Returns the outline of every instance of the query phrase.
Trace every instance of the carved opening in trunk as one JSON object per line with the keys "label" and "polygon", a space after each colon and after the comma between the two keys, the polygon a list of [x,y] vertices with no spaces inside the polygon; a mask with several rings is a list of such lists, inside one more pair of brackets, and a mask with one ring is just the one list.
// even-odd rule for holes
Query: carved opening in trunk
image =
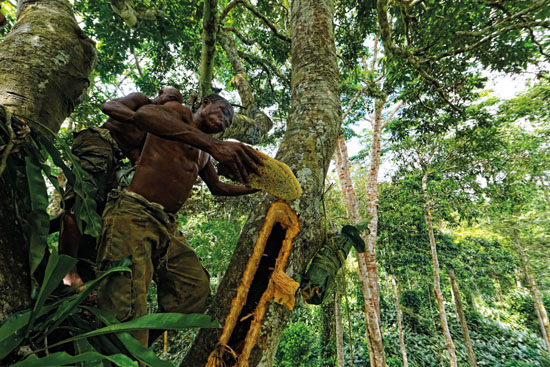
{"label": "carved opening in trunk", "polygon": [[232,302],[231,309],[226,319],[222,333],[214,351],[210,354],[207,367],[226,366],[233,366],[244,367],[248,366],[248,359],[258,337],[267,302],[274,298],[275,301],[292,309],[294,305],[294,295],[299,285],[283,272],[292,247],[292,239],[299,233],[299,226],[297,216],[286,202],[279,201],[272,204],[268,211],[265,222],[260,232],[253,251],[242,277],[241,283],[237,289],[237,294]]}

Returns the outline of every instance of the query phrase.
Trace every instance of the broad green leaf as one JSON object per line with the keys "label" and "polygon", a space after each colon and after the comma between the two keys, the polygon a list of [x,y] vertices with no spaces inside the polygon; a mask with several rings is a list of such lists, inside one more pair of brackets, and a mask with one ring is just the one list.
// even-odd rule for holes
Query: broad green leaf
{"label": "broad green leaf", "polygon": [[13,365],[12,367],[56,367],[69,365],[74,365],[75,363],[108,360],[112,362],[117,366],[122,367],[137,367],[138,363],[132,360],[128,357],[122,354],[119,354],[110,356],[106,356],[96,352],[87,352],[74,356],[72,356],[65,352],[57,352],[42,358],[38,358],[36,355],[32,355],[26,359]]}
{"label": "broad green leaf", "polygon": [[27,335],[30,333],[39,312],[48,297],[60,283],[69,270],[76,265],[77,260],[65,255],[58,255],[57,250],[54,248],[51,253],[46,268],[42,285],[38,296],[34,306],[27,330]]}
{"label": "broad green leaf", "polygon": [[127,262],[126,261],[125,266],[118,266],[110,269],[95,279],[87,283],[86,284],[84,289],[72,300],[68,302],[64,302],[57,310],[53,318],[54,322],[43,332],[43,336],[48,335],[52,331],[56,329],[70,314],[74,312],[77,308],[89,295],[99,284],[104,278],[115,272],[122,272],[120,271],[130,272],[130,267],[126,267],[132,264]]}
{"label": "broad green leaf", "polygon": [[[67,166],[62,158],[60,153],[58,149],[47,139],[43,136],[38,136],[37,140],[40,145],[45,148],[55,164],[62,169],[69,183],[73,184],[75,180],[75,175],[71,169]],[[66,156],[66,151],[70,152],[70,148],[66,144],[59,140],[57,141],[61,146]],[[66,158],[70,160],[70,156]]]}
{"label": "broad green leaf", "polygon": [[27,228],[27,236],[29,243],[29,261],[31,276],[42,260],[47,247],[47,238],[49,227],[49,217],[47,213],[48,197],[46,186],[42,174],[41,169],[34,163],[30,157],[25,157],[26,167],[26,173],[28,186],[31,202],[31,212],[29,216],[29,222]]}
{"label": "broad green leaf", "polygon": [[[149,366],[160,367],[174,367],[172,363],[162,360],[150,349],[143,346],[128,332],[121,332],[116,334],[117,339],[122,343],[129,353],[141,362]],[[107,325],[119,324],[119,321],[115,317],[100,309],[89,307],[83,307],[96,316],[102,322]],[[104,335],[100,335],[102,345],[110,341]]]}
{"label": "broad green leaf", "polygon": [[76,340],[76,338],[89,337],[97,335],[127,331],[154,329],[176,329],[199,328],[219,328],[220,324],[209,316],[204,314],[192,314],[170,313],[161,313],[157,314],[147,314],[137,319],[117,324],[111,325],[71,338],[64,342]]}
{"label": "broad green leaf", "polygon": [[83,338],[85,338],[112,333],[117,333],[118,338],[135,358],[148,365],[163,367],[172,367],[171,363],[160,360],[155,353],[139,344],[131,335],[125,332],[136,330],[153,329],[174,329],[197,328],[219,328],[220,324],[207,315],[201,314],[184,314],[176,313],[148,314],[138,319],[118,324],[116,319],[110,315],[98,309],[90,307],[82,307],[95,314],[102,321],[111,325],[70,338],[51,346],[52,347]]}
{"label": "broad green leaf", "polygon": [[[24,339],[26,327],[31,317],[32,310],[28,310],[12,315],[2,323],[0,327],[0,360],[2,359],[14,350],[21,342]],[[38,315],[40,317],[57,308],[59,303],[54,304],[42,307]]]}
{"label": "broad green leaf", "polygon": [[[43,136],[38,136],[37,140],[47,151],[52,158],[53,162],[62,169],[68,181],[72,186],[75,193],[80,199],[75,204],[74,210],[76,217],[78,226],[80,231],[95,237],[98,236],[101,230],[101,217],[97,214],[95,202],[90,194],[95,190],[85,178],[89,177],[88,173],[82,169],[79,159],[74,155],[66,144],[59,140],[58,141],[63,151],[65,158],[72,163],[72,170],[67,166],[61,157],[61,155],[57,148]],[[86,222],[86,227],[83,232],[82,221]]]}
{"label": "broad green leaf", "polygon": [[[91,345],[87,339],[82,339],[74,342],[75,349],[76,355],[80,355],[91,352],[96,352],[92,345]],[[82,367],[102,367],[104,366],[101,360],[91,360],[89,361],[82,361],[81,363]]]}

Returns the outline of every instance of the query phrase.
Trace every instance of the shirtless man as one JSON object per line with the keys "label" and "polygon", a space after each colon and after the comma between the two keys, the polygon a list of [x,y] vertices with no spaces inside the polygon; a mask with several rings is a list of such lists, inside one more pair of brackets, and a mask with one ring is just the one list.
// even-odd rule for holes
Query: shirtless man
{"label": "shirtless man", "polygon": [[[203,100],[195,115],[187,108],[178,103],[170,102],[162,106],[144,106],[136,112],[134,120],[139,127],[149,132],[133,179],[127,190],[111,192],[103,217],[104,222],[102,234],[99,239],[98,266],[99,271],[108,269],[112,264],[126,257],[131,257],[133,264],[131,273],[122,272],[108,277],[98,291],[99,306],[122,321],[137,318],[147,313],[147,291],[153,278],[157,284],[159,309],[164,312],[196,313],[204,311],[209,290],[209,278],[195,253],[178,231],[177,213],[189,196],[194,182],[199,175],[214,195],[232,196],[249,194],[258,191],[241,185],[232,185],[221,182],[206,150],[217,155],[216,160],[233,164],[235,174],[245,182],[248,178],[247,165],[259,173],[258,165],[262,165],[262,159],[251,148],[233,143],[225,146],[201,135],[221,132],[231,124],[234,114],[232,106],[222,97],[211,95]],[[138,331],[133,334],[143,345],[147,346],[148,331]],[[186,143],[190,136],[196,136],[193,145]],[[227,155],[233,155],[236,159],[228,159]],[[201,132],[190,131],[189,127]]]}
{"label": "shirtless man", "polygon": [[[173,87],[164,87],[159,92],[158,96],[152,100],[142,93],[132,93],[124,97],[115,99],[102,104],[102,111],[110,117],[101,127],[90,127],[80,132],[76,135],[71,151],[80,159],[82,167],[90,176],[91,182],[95,189],[93,197],[96,203],[96,209],[100,216],[104,209],[108,193],[118,185],[115,173],[121,167],[123,157],[129,157],[132,166],[138,161],[147,133],[135,125],[122,122],[132,118],[135,112],[142,106],[148,104],[161,105],[170,101],[182,102],[182,97],[179,91]],[[83,249],[80,257],[93,261],[96,256],[96,238],[83,234],[79,230],[73,209],[77,199],[71,186],[64,195],[65,209],[61,219],[61,223],[59,243],[59,252],[77,258],[79,257],[79,249]],[[74,267],[63,279],[64,284],[71,286],[78,291],[83,284],[83,280]],[[86,281],[93,278],[93,271],[84,263],[79,264],[84,272]]]}

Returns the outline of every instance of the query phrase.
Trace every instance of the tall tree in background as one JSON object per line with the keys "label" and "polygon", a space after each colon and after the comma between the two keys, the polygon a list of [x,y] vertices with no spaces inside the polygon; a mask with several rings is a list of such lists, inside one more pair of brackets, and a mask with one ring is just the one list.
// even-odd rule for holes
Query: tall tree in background
{"label": "tall tree in background", "polygon": [[[363,59],[363,71],[366,75],[366,85],[359,90],[349,106],[344,118],[345,119],[356,102],[364,93],[373,98],[374,110],[372,114],[368,119],[371,123],[372,133],[372,143],[370,157],[369,172],[367,182],[367,202],[366,219],[368,223],[369,233],[361,233],[366,243],[366,253],[358,253],[359,268],[365,300],[369,355],[371,366],[385,366],[385,360],[379,302],[379,284],[376,257],[376,246],[378,215],[377,210],[378,202],[377,193],[378,175],[381,151],[381,135],[384,128],[400,107],[400,102],[396,105],[387,117],[383,118],[383,112],[389,97],[388,93],[381,84],[381,77],[377,76],[378,48],[378,38],[374,42],[372,59],[369,67],[364,56]],[[358,223],[361,219],[359,212],[359,203],[352,183],[345,140],[343,135],[339,136],[334,158],[346,206],[353,223]]]}

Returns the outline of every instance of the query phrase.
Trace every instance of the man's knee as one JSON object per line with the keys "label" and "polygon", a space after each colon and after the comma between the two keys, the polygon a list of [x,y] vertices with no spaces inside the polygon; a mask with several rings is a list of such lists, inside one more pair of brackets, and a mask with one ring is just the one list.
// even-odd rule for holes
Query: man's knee
{"label": "man's knee", "polygon": [[115,317],[120,321],[125,321],[141,316],[139,310],[136,309],[136,293],[134,289],[132,280],[131,273],[118,273],[111,275],[102,282],[98,290],[98,302],[99,306],[102,310],[106,311]]}
{"label": "man's knee", "polygon": [[199,276],[197,273],[192,279],[187,277],[185,281],[177,281],[175,282],[171,279],[164,279],[168,284],[159,284],[158,292],[159,306],[163,312],[196,313],[203,313],[206,309],[206,302],[210,292],[210,282],[208,273],[203,268]]}
{"label": "man's knee", "polygon": [[197,285],[197,294],[199,295],[200,301],[200,305],[197,306],[201,309],[200,310],[192,311],[193,312],[197,313],[201,313],[205,311],[206,307],[206,301],[210,293],[210,281],[209,276],[206,270],[204,269],[204,275]]}

